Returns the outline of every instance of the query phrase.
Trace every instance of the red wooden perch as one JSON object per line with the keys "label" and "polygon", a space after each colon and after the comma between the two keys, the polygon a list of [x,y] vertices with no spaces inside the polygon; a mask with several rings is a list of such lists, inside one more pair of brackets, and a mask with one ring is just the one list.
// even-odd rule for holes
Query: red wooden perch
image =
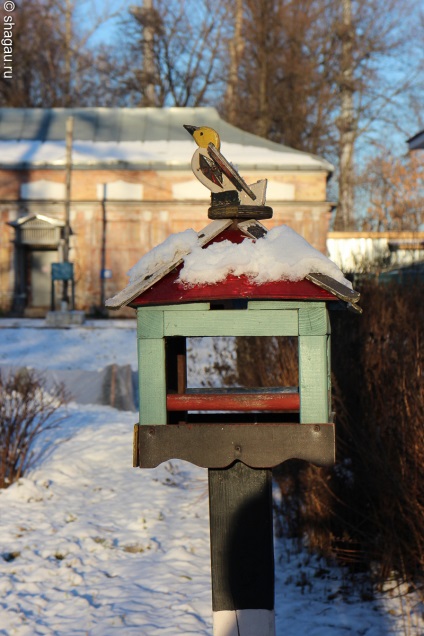
{"label": "red wooden perch", "polygon": [[273,393],[199,393],[167,394],[167,409],[171,411],[247,411],[273,411],[298,412],[300,408],[300,398],[298,392]]}

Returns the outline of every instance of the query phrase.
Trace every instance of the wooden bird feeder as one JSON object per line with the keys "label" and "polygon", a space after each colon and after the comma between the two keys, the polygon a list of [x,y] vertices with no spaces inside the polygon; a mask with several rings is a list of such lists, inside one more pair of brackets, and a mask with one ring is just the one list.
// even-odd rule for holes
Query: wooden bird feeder
{"label": "wooden bird feeder", "polygon": [[[272,468],[291,458],[306,460],[320,466],[331,466],[335,460],[335,427],[331,411],[330,334],[329,309],[343,305],[358,311],[358,293],[323,274],[313,273],[296,282],[284,280],[256,284],[246,276],[229,275],[221,282],[187,287],[179,280],[184,254],[147,272],[106,303],[111,309],[129,305],[137,310],[137,327],[140,404],[139,421],[134,430],[134,467],[151,468],[176,457],[208,469],[209,484],[212,586],[212,602],[214,617],[214,636],[275,636],[273,530],[271,484]],[[290,337],[298,340],[298,386],[212,389],[187,386],[187,338],[218,336]],[[248,238],[256,240],[268,232],[258,219],[270,216],[270,207],[243,205],[230,187],[221,198],[213,193],[209,217],[214,220],[198,235],[197,245],[204,248],[215,242],[226,241],[236,244]],[[209,144],[208,166],[217,151]],[[220,160],[215,169],[228,165],[218,152]],[[186,126],[192,134],[196,127]],[[207,170],[201,179],[207,180]]]}
{"label": "wooden bird feeder", "polygon": [[[177,282],[180,265],[130,302],[137,309],[140,405],[140,421],[135,430],[134,464],[143,468],[152,467],[172,458],[179,458],[207,468],[225,468],[237,460],[253,468],[271,468],[290,458],[303,459],[321,465],[331,465],[334,461],[334,425],[331,419],[330,392],[330,334],[327,304],[340,302],[332,293],[307,280],[296,282],[276,282],[254,285],[245,277],[228,277],[221,283],[187,288]],[[186,339],[195,336],[282,336],[298,338],[299,364],[299,387],[266,387],[248,390],[187,388]],[[211,241],[230,240],[236,244],[247,236],[230,222]]]}
{"label": "wooden bird feeder", "polygon": [[[177,281],[182,262],[176,261],[147,276],[112,299],[116,307],[128,304],[137,310],[137,319],[140,405],[139,421],[134,430],[134,467],[150,468],[170,459],[179,458],[209,469],[209,478],[214,636],[243,633],[270,636],[274,634],[274,575],[271,491],[271,468],[291,458],[306,460],[320,466],[331,466],[335,459],[335,427],[331,410],[330,362],[330,326],[328,309],[342,305],[355,307],[359,294],[323,275],[311,275],[297,282],[283,281],[254,284],[245,276],[229,276],[218,284],[187,287]],[[187,338],[197,336],[277,336],[296,337],[298,341],[299,381],[296,387],[262,387],[254,389],[207,389],[187,386]],[[241,222],[225,219],[213,221],[198,237],[204,246],[225,239],[237,244],[249,236],[261,236],[266,230],[255,220]],[[254,627],[255,631],[237,631],[244,620]]]}

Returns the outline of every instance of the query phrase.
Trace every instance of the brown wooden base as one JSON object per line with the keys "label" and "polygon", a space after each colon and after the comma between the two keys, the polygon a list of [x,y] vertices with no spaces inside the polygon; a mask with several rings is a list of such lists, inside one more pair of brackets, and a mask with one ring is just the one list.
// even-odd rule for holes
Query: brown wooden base
{"label": "brown wooden base", "polygon": [[225,204],[223,205],[212,205],[208,210],[208,217],[213,220],[226,219],[241,219],[248,220],[253,219],[260,220],[273,218],[273,210],[270,206],[250,205]]}
{"label": "brown wooden base", "polygon": [[292,458],[305,460],[319,466],[332,466],[335,460],[335,428],[333,423],[308,424],[288,423],[278,424],[219,424],[135,425],[134,436],[134,466],[145,468],[152,468],[169,459],[181,459],[202,467],[213,468],[222,468],[230,466],[237,460],[252,468],[272,468]]}

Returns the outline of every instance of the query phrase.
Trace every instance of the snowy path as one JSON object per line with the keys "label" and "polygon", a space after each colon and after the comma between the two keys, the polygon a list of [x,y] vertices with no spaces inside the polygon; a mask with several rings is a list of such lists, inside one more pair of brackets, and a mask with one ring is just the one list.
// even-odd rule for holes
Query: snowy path
{"label": "snowy path", "polygon": [[74,409],[66,430],[73,436],[57,448],[30,477],[0,494],[0,530],[2,559],[0,563],[0,633],[5,634],[128,634],[210,634],[209,558],[207,537],[208,521],[205,472],[194,467],[168,464],[151,471],[137,471],[131,468],[131,434],[134,414],[118,413],[107,406],[82,410]]}

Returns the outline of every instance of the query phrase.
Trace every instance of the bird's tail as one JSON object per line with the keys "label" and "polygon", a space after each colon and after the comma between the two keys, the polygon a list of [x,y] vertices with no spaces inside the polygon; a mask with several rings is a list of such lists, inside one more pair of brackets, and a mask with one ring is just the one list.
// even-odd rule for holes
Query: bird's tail
{"label": "bird's tail", "polygon": [[239,193],[240,201],[241,205],[257,205],[264,206],[266,198],[266,193],[267,181],[268,180],[264,179],[248,185],[249,187],[256,196],[256,200],[253,200],[243,191]]}

